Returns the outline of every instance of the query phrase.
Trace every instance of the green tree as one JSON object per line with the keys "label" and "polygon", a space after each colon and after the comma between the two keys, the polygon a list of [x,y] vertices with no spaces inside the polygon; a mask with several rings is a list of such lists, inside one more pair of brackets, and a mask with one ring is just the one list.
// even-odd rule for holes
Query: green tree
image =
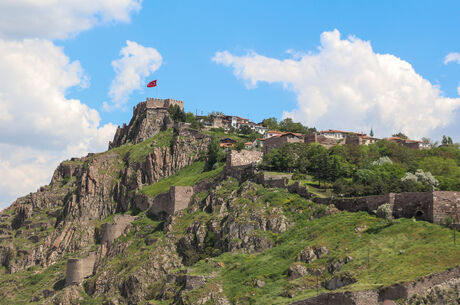
{"label": "green tree", "polygon": [[222,160],[224,156],[224,154],[221,149],[219,139],[216,137],[212,137],[212,138],[207,148],[206,169],[207,170],[212,170],[214,165]]}
{"label": "green tree", "polygon": [[245,125],[239,127],[238,132],[239,134],[243,134],[248,135],[253,133],[253,131],[249,126]]}
{"label": "green tree", "polygon": [[279,129],[280,131],[289,132],[302,133],[306,134],[316,130],[316,129],[307,127],[298,122],[294,122],[291,118],[286,118],[279,123]]}
{"label": "green tree", "polygon": [[404,133],[400,132],[396,134],[391,135],[394,137],[398,137],[402,139],[408,139],[408,138]]}
{"label": "green tree", "polygon": [[243,142],[237,142],[236,146],[235,147],[238,151],[242,151],[240,150],[245,149],[245,143]]}
{"label": "green tree", "polygon": [[179,105],[171,105],[169,108],[169,112],[172,119],[177,122],[185,122],[186,120],[186,115]]}
{"label": "green tree", "polygon": [[446,136],[444,135],[443,134],[442,141],[442,145],[448,145],[448,140]]}
{"label": "green tree", "polygon": [[270,130],[277,130],[279,129],[279,125],[277,119],[275,117],[271,117],[271,118],[264,119],[262,122],[262,125],[266,127]]}

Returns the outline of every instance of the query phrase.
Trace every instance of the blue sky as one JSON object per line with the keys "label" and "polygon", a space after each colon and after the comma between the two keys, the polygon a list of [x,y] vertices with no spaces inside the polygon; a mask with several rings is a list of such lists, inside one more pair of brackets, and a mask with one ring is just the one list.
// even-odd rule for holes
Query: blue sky
{"label": "blue sky", "polygon": [[[91,79],[91,86],[84,90],[71,90],[69,96],[77,98],[94,108],[101,110],[102,101],[108,100],[107,92],[114,75],[111,64],[127,39],[157,49],[164,58],[164,65],[148,79],[159,79],[158,94],[162,97],[172,97],[185,100],[188,112],[197,110],[205,112],[216,110],[248,116],[257,121],[270,116],[281,118],[282,111],[296,106],[296,96],[292,92],[284,91],[281,84],[268,85],[264,84],[255,89],[247,90],[242,81],[236,79],[229,70],[210,61],[216,51],[227,50],[239,54],[252,50],[264,55],[279,58],[287,57],[286,50],[315,51],[319,44],[319,36],[322,32],[337,29],[345,36],[352,35],[371,42],[375,53],[390,53],[411,63],[418,73],[435,84],[440,85],[446,95],[455,97],[460,75],[460,65],[443,65],[447,53],[460,50],[460,40],[458,36],[460,5],[454,1],[387,1],[383,2],[357,1],[237,1],[220,2],[217,6],[214,1],[187,2],[183,1],[143,1],[141,12],[132,15],[132,22],[98,27],[83,33],[72,39],[60,40],[55,43],[62,46],[71,59],[79,60]],[[102,123],[113,122],[117,124],[128,121],[131,115],[131,107],[148,96],[156,94],[154,90],[143,89],[132,94],[128,104],[128,111],[101,112]],[[460,136],[453,128],[449,133],[460,140]]]}
{"label": "blue sky", "polygon": [[[414,138],[429,137],[438,141],[444,133],[460,143],[460,42],[458,30],[460,26],[460,3],[456,1],[166,1],[119,0],[115,3],[109,0],[52,0],[47,2],[19,0],[0,4],[0,107],[0,208],[10,204],[13,199],[48,183],[54,169],[61,160],[93,151],[105,150],[116,126],[129,121],[132,107],[149,96],[169,97],[183,100],[187,111],[206,113],[215,110],[247,117],[256,122],[268,117],[291,117],[309,126],[368,132],[371,126],[380,138],[401,130]],[[146,82],[158,79],[157,89],[145,89]]]}

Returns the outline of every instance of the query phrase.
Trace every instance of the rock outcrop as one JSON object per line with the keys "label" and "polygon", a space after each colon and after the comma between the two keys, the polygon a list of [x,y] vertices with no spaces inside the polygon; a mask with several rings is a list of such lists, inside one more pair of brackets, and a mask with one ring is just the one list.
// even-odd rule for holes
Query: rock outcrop
{"label": "rock outcrop", "polygon": [[146,102],[142,102],[133,108],[133,117],[128,125],[124,124],[121,128],[117,128],[114,138],[109,144],[109,149],[111,149],[129,143],[137,144],[157,134],[159,131],[168,129],[173,127],[174,122],[170,117],[168,109],[164,108],[148,108]]}

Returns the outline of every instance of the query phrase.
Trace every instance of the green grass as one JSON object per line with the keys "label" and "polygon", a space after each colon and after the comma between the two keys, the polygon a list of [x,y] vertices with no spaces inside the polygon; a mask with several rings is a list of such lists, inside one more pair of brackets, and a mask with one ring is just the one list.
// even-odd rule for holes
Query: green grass
{"label": "green grass", "polygon": [[249,141],[249,139],[247,136],[239,134],[233,133],[228,133],[220,131],[205,131],[202,133],[212,136],[214,136],[220,139],[221,138],[230,138],[238,142],[244,142],[244,143]]}
{"label": "green grass", "polygon": [[[299,220],[293,228],[279,235],[277,246],[262,253],[254,254],[241,254],[225,253],[211,260],[222,263],[226,266],[220,269],[217,279],[224,283],[224,291],[231,300],[255,304],[288,304],[296,300],[304,299],[316,295],[316,278],[310,275],[294,281],[289,281],[286,271],[295,260],[297,254],[306,246],[325,246],[330,250],[328,255],[307,265],[308,268],[327,267],[329,260],[350,256],[354,259],[344,266],[339,273],[348,272],[359,280],[355,283],[340,290],[366,290],[403,281],[411,281],[431,273],[439,272],[460,264],[460,245],[454,246],[452,238],[452,230],[422,221],[415,222],[410,219],[400,219],[390,226],[383,220],[363,212],[357,213],[340,212],[336,214],[316,219],[312,221]],[[194,273],[211,273],[217,270],[210,264],[200,260],[194,267]],[[266,284],[263,288],[255,288],[252,284],[255,278],[263,279]],[[295,290],[298,286],[294,299],[281,296],[285,291]],[[369,227],[360,236],[354,229],[363,224]],[[332,275],[326,271],[321,280],[329,279]],[[368,268],[367,261],[368,253],[371,260]],[[319,292],[327,292],[322,287]]]}
{"label": "green grass", "polygon": [[192,164],[192,165],[185,167],[175,174],[161,180],[156,183],[145,187],[141,189],[142,193],[148,196],[154,197],[160,193],[165,192],[169,190],[171,186],[191,186],[199,182],[204,180],[213,178],[217,176],[222,172],[223,166],[211,171],[204,171],[205,163],[200,161]]}
{"label": "green grass", "polygon": [[129,152],[129,162],[139,162],[143,161],[148,154],[152,152],[152,147],[168,147],[170,146],[174,136],[173,128],[171,128],[164,131],[160,131],[159,133],[152,137],[142,142],[132,146]]}
{"label": "green grass", "polygon": [[129,153],[129,162],[135,163],[136,162],[141,162],[148,154],[152,152],[153,147],[169,147],[174,137],[174,132],[172,128],[162,131],[161,131],[154,136],[143,141],[137,144],[128,143],[118,147],[112,149],[103,153],[115,153],[122,157]]}
{"label": "green grass", "polygon": [[6,304],[10,305],[17,304],[42,304],[43,300],[36,302],[32,302],[31,300],[35,295],[40,295],[44,289],[53,289],[57,282],[63,280],[65,276],[66,259],[61,261],[44,269],[38,266],[32,267],[26,270],[11,274],[1,274],[0,279],[0,304]]}

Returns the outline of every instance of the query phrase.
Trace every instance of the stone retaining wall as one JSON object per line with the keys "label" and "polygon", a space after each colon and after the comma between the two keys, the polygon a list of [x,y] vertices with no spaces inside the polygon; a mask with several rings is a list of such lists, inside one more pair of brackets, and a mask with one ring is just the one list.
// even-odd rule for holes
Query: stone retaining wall
{"label": "stone retaining wall", "polygon": [[386,300],[396,300],[401,299],[406,300],[410,298],[414,295],[423,295],[434,286],[439,285],[439,287],[447,287],[452,286],[452,283],[457,283],[460,279],[460,267],[455,267],[445,271],[429,275],[412,282],[400,283],[379,289],[378,291],[373,290],[357,292],[349,292],[323,293],[318,296],[292,303],[291,305],[321,305],[325,304],[332,305],[377,305]]}
{"label": "stone retaining wall", "polygon": [[416,281],[396,284],[382,289],[379,292],[379,300],[382,301],[388,299],[393,300],[402,299],[408,299],[414,295],[418,295],[423,293],[435,285],[439,285],[447,282],[453,279],[460,279],[460,267],[456,267],[439,273],[433,274],[423,277]]}
{"label": "stone retaining wall", "polygon": [[351,292],[325,293],[319,295],[315,297],[291,303],[291,305],[355,305],[378,305],[378,293],[375,291],[369,290],[371,291]]}

